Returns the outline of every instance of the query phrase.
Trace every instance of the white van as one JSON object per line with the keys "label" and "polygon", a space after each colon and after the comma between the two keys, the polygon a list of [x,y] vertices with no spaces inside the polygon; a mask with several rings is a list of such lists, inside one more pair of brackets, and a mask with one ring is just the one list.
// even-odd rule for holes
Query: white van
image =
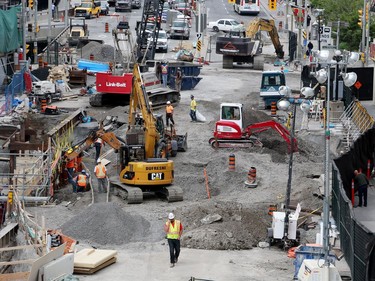
{"label": "white van", "polygon": [[260,11],[260,0],[235,0],[235,2],[233,6],[235,12],[241,15],[242,14],[249,14],[258,15]]}

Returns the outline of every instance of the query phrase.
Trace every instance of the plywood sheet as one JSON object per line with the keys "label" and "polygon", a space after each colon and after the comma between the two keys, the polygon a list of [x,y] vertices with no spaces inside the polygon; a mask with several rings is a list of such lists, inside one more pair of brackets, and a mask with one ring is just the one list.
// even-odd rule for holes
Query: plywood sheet
{"label": "plywood sheet", "polygon": [[95,268],[109,260],[117,255],[117,251],[113,250],[88,249],[84,249],[75,254],[74,261],[74,267],[91,268]]}
{"label": "plywood sheet", "polygon": [[74,267],[74,273],[77,274],[92,274],[112,264],[116,262],[117,258],[115,257],[113,257],[113,258],[94,268],[88,268],[78,267]]}
{"label": "plywood sheet", "polygon": [[0,277],[0,281],[20,281],[27,280],[30,273],[31,272],[19,272],[17,273],[13,273],[1,274]]}

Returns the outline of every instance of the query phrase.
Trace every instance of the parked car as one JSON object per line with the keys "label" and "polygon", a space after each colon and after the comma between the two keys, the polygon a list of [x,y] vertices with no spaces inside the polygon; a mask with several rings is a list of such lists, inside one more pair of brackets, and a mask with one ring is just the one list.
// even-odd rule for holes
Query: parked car
{"label": "parked car", "polygon": [[109,3],[106,1],[101,1],[100,4],[101,10],[100,14],[103,15],[108,15],[109,13]]}
{"label": "parked car", "polygon": [[189,4],[185,3],[179,3],[175,6],[175,10],[179,11],[185,15],[191,16],[191,8]]}
{"label": "parked car", "polygon": [[120,21],[117,26],[117,29],[129,29],[129,22],[125,21]]}
{"label": "parked car", "polygon": [[115,11],[116,12],[131,12],[132,9],[131,4],[131,0],[119,0],[116,2]]}
{"label": "parked car", "polygon": [[131,0],[131,5],[132,9],[139,9],[141,8],[141,4],[140,0]]}
{"label": "parked car", "polygon": [[240,23],[236,20],[232,19],[219,19],[219,20],[211,22],[208,23],[208,29],[211,29],[216,32],[221,31],[227,32],[232,31],[244,32],[246,30],[245,29],[244,25]]}
{"label": "parked car", "polygon": [[173,38],[177,38],[181,37],[184,39],[188,40],[190,37],[190,30],[188,22],[185,20],[175,20],[172,24],[170,32],[170,37]]}
{"label": "parked car", "polygon": [[[169,44],[168,43],[168,37],[167,32],[163,30],[159,30],[159,33],[157,39],[156,47],[155,51],[159,51],[167,53],[168,51]],[[151,41],[152,39],[151,32],[150,35],[148,39],[148,41]]]}

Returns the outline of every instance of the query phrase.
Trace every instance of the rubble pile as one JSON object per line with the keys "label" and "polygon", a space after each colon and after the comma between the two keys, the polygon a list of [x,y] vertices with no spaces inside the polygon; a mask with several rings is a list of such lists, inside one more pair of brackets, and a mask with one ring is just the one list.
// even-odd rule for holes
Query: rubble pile
{"label": "rubble pile", "polygon": [[137,214],[131,214],[122,210],[119,205],[111,203],[97,203],[81,210],[82,211],[62,225],[62,231],[63,233],[76,239],[82,239],[89,242],[90,244],[111,245],[118,245],[132,242],[147,241],[147,235],[142,235],[149,232],[150,223],[141,216]]}
{"label": "rubble pile", "polygon": [[[114,61],[115,52],[114,47],[106,44],[101,44],[97,42],[93,41],[92,41],[85,45],[82,49],[82,54],[81,58],[84,59],[90,59],[90,55],[93,55],[95,61],[104,62]],[[121,55],[122,54],[118,53],[117,52],[116,56],[118,59]]]}

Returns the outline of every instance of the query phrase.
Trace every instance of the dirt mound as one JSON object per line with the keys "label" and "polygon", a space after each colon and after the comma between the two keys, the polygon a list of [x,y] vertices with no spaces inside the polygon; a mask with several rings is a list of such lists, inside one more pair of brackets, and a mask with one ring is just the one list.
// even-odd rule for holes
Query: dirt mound
{"label": "dirt mound", "polygon": [[181,243],[185,247],[202,249],[229,250],[251,249],[256,246],[259,241],[264,241],[266,234],[266,230],[269,225],[270,220],[263,208],[249,208],[237,203],[231,202],[223,202],[208,202],[197,207],[185,209],[181,214],[184,219],[183,223],[185,230]]}
{"label": "dirt mound", "polygon": [[141,239],[146,239],[144,234],[149,232],[150,223],[138,214],[131,214],[124,211],[117,204],[109,203],[96,203],[84,209],[78,214],[61,226],[63,233],[76,239],[83,239],[93,243],[95,243],[103,245],[114,244],[118,245],[133,242],[145,241]]}
{"label": "dirt mound", "polygon": [[[97,42],[93,41],[92,41],[85,45],[82,49],[82,59],[89,59],[91,54],[92,56],[93,54],[95,62],[96,61],[104,62],[113,61],[114,59],[114,47],[106,44],[101,44]],[[118,51],[116,55],[117,57],[121,56],[121,55]]]}

